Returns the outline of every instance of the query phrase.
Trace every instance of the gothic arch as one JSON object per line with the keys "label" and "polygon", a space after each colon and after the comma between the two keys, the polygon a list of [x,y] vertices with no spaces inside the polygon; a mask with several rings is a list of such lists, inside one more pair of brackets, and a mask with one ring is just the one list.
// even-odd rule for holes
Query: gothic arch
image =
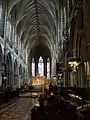
{"label": "gothic arch", "polygon": [[14,74],[17,75],[18,71],[18,67],[17,60],[15,60],[14,65]]}
{"label": "gothic arch", "polygon": [[23,79],[25,76],[25,68],[23,66],[23,72],[22,70],[23,74]]}
{"label": "gothic arch", "polygon": [[23,65],[19,64],[19,82],[20,86],[23,85],[23,79],[25,76],[25,68],[21,66]]}
{"label": "gothic arch", "polygon": [[22,65],[20,63],[19,68],[19,74],[22,78]]}
{"label": "gothic arch", "polygon": [[11,82],[12,78],[12,59],[10,51],[6,56],[6,68],[7,80],[7,85],[11,86],[12,84],[12,80]]}
{"label": "gothic arch", "polygon": [[18,64],[16,59],[15,58],[14,65],[14,85],[17,85],[18,75]]}

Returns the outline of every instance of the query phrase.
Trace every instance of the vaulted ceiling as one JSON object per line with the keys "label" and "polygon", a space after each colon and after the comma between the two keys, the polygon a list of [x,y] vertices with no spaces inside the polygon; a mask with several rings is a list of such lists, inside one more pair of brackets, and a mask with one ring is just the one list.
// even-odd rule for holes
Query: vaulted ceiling
{"label": "vaulted ceiling", "polygon": [[58,10],[60,0],[9,0],[7,4],[8,4],[8,11],[7,13],[9,17],[13,23],[14,25],[15,23],[17,33],[20,37],[22,42],[24,43],[24,47],[27,47],[28,50],[31,50],[33,46],[34,47],[40,43],[45,45],[51,50],[55,42],[55,37],[57,32],[57,28]]}
{"label": "vaulted ceiling", "polygon": [[49,48],[48,49],[46,45],[45,47],[44,43],[42,46],[42,44],[37,46],[36,46],[31,49],[29,56],[34,57],[40,58],[38,57],[42,56],[44,59],[44,57],[49,58],[51,58],[51,56]]}

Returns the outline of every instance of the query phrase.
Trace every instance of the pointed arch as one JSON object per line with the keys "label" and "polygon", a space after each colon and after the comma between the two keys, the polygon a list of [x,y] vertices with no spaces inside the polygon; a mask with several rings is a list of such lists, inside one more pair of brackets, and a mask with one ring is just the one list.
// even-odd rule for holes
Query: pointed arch
{"label": "pointed arch", "polygon": [[7,84],[8,86],[12,86],[12,60],[11,53],[9,52],[6,57],[6,72],[7,80]]}

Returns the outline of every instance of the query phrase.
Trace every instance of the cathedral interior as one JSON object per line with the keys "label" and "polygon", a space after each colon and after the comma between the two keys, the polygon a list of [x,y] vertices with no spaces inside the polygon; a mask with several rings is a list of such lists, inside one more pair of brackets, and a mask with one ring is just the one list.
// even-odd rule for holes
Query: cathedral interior
{"label": "cathedral interior", "polygon": [[[45,94],[44,93],[46,89],[45,86],[47,80],[47,92],[51,83],[54,88],[57,88],[57,93],[60,98],[67,99],[67,94],[74,99],[79,99],[79,100],[83,99],[83,105],[81,105],[82,101],[77,103],[79,107],[76,108],[82,107],[78,111],[84,116],[85,114],[84,120],[90,120],[90,115],[89,117],[90,109],[90,88],[90,53],[89,55],[90,49],[90,39],[89,41],[90,33],[90,9],[89,11],[90,4],[90,0],[0,0],[0,120],[37,120],[30,117],[30,113],[32,106],[36,104],[38,100],[31,98],[33,93],[34,97],[41,93]],[[37,80],[35,79],[39,79],[34,84],[41,85],[40,89],[36,90],[32,84],[31,80],[32,81]],[[88,112],[81,112],[81,110],[85,106],[85,110]],[[68,101],[72,101],[68,97]],[[75,101],[73,101],[73,104],[76,105],[76,103],[74,104]],[[69,90],[70,94],[67,92]]]}

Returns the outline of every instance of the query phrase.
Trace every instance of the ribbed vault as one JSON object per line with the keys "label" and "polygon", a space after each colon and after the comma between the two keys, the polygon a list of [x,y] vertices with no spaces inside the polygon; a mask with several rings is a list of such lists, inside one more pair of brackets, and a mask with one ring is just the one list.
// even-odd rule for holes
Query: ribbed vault
{"label": "ribbed vault", "polygon": [[[10,0],[9,5],[8,11],[8,15],[13,22],[15,23],[16,27],[16,31],[18,35],[19,35],[21,40],[24,44],[24,47],[27,47],[28,51],[30,51],[34,45],[40,43],[44,44],[51,50],[52,47],[56,41],[55,40],[56,33],[57,27],[57,22],[56,24],[57,18],[57,1],[59,0]],[[13,14],[14,13],[16,14]]]}
{"label": "ribbed vault", "polygon": [[29,56],[34,57],[38,57],[38,59],[41,55],[44,59],[44,57],[47,58],[51,58],[51,54],[49,49],[47,49],[49,48],[44,45],[40,44],[35,46],[31,49],[30,54]]}

